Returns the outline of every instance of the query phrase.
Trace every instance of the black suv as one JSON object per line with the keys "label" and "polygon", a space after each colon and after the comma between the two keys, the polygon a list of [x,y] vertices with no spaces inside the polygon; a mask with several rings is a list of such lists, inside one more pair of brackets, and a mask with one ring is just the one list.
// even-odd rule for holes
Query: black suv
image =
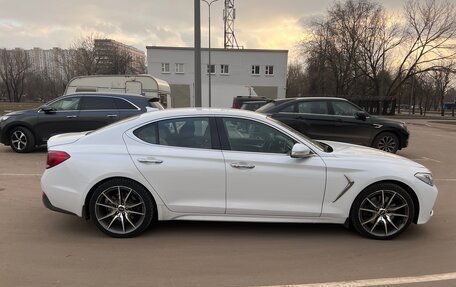
{"label": "black suv", "polygon": [[269,99],[265,97],[257,96],[238,96],[233,98],[232,108],[239,109],[242,107],[245,102],[250,102],[248,103],[257,102],[264,102],[262,103],[269,101]]}
{"label": "black suv", "polygon": [[306,98],[291,98],[272,101],[264,106],[257,110],[257,112],[268,114],[274,118],[288,125],[298,131],[312,138],[317,139],[345,142],[374,147],[388,152],[395,153],[399,149],[407,147],[409,136],[405,123],[398,121],[372,116],[356,105],[343,98],[311,97]]}
{"label": "black suv", "polygon": [[138,95],[107,93],[77,93],[63,96],[62,96],[42,106],[37,109],[13,112],[0,117],[0,142],[6,145],[10,145],[13,150],[20,153],[32,152],[36,146],[45,144],[51,136],[63,133],[88,131],[96,129],[122,119],[149,111],[164,109],[157,100]]}

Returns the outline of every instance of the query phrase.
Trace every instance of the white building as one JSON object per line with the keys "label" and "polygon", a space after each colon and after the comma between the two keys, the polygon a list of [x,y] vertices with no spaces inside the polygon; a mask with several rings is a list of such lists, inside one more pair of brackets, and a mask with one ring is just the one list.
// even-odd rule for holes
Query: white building
{"label": "white building", "polygon": [[[231,107],[233,97],[253,95],[264,96],[272,99],[279,98],[285,98],[286,90],[286,78],[288,54],[288,50],[236,49],[229,49],[211,48],[211,59],[212,107]],[[173,107],[183,107],[194,106],[195,101],[194,88],[194,48],[147,46],[148,73],[166,81],[170,84]],[[202,63],[202,106],[208,106],[208,49],[202,49],[201,57]]]}

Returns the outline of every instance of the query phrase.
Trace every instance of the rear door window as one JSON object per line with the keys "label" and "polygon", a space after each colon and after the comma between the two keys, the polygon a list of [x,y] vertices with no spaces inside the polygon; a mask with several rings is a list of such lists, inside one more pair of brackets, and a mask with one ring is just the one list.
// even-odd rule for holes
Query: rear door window
{"label": "rear door window", "polygon": [[87,96],[83,98],[81,111],[82,110],[117,110],[116,106],[112,97],[97,97]]}
{"label": "rear door window", "polygon": [[119,98],[113,98],[116,108],[120,110],[137,110],[137,109],[134,105],[127,101],[123,99]]}
{"label": "rear door window", "polygon": [[297,112],[300,113],[313,114],[328,115],[329,113],[328,106],[326,101],[303,101],[297,104]]}

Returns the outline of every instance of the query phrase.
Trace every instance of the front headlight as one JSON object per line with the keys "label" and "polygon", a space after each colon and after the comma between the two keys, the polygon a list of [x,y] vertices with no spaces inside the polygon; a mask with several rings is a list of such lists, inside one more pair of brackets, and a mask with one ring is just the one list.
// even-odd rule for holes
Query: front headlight
{"label": "front headlight", "polygon": [[10,117],[8,116],[3,116],[1,117],[0,118],[0,122],[2,122],[8,119]]}
{"label": "front headlight", "polygon": [[431,186],[435,185],[433,183],[432,173],[426,173],[420,172],[415,174],[415,177],[419,179],[425,183]]}

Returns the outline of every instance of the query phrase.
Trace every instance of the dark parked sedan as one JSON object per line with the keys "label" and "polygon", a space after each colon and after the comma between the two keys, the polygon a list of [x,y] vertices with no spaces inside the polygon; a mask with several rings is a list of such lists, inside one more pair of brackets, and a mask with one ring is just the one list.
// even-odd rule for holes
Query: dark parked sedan
{"label": "dark parked sedan", "polygon": [[13,150],[20,153],[32,152],[36,146],[45,144],[50,137],[54,135],[63,133],[87,131],[96,129],[122,119],[151,110],[164,109],[157,100],[138,95],[107,93],[76,93],[60,97],[37,109],[20,111],[13,112],[0,117],[0,142],[6,145],[10,145]]}
{"label": "dark parked sedan", "polygon": [[374,147],[385,151],[394,153],[398,150],[407,147],[409,136],[405,123],[398,121],[372,116],[359,107],[347,100],[342,98],[327,98],[310,97],[306,98],[292,98],[272,101],[256,111],[258,112],[265,113],[310,137],[316,139],[338,141]]}

